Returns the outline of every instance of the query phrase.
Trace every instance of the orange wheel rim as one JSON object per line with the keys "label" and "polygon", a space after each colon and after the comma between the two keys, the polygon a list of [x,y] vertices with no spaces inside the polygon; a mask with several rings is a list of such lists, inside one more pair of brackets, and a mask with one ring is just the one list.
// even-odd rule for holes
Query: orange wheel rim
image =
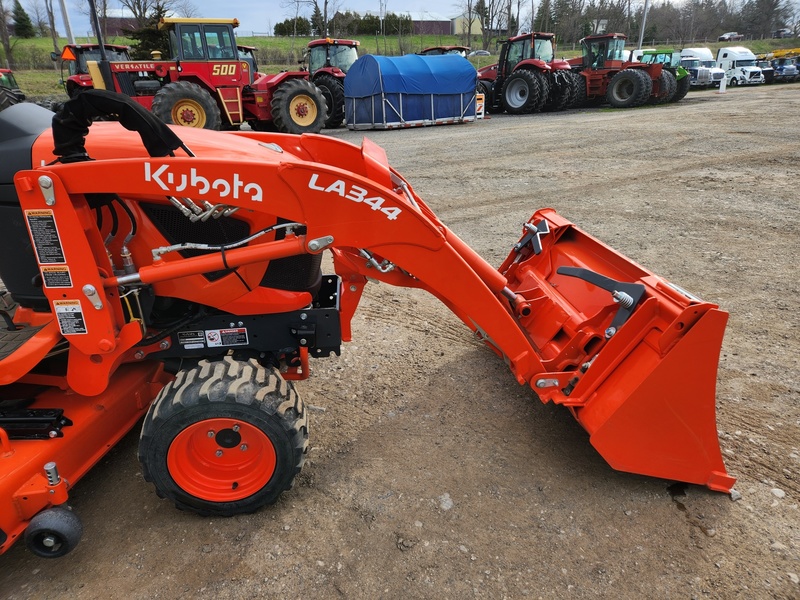
{"label": "orange wheel rim", "polygon": [[267,435],[256,427],[240,420],[226,418],[205,419],[189,426],[177,435],[170,446],[167,456],[167,465],[171,476],[177,485],[186,492],[200,499],[213,502],[230,502],[243,499],[257,492],[267,484],[274,474],[276,465],[276,455],[274,447]]}

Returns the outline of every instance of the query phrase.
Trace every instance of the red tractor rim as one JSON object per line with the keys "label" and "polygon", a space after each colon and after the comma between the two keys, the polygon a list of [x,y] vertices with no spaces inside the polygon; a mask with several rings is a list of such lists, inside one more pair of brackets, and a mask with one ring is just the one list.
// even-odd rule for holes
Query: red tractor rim
{"label": "red tractor rim", "polygon": [[212,502],[230,502],[243,499],[257,492],[265,486],[274,474],[276,463],[275,449],[268,436],[260,429],[243,421],[229,418],[205,419],[189,426],[177,435],[170,446],[167,456],[167,464],[170,475],[178,486],[186,492],[200,499]]}

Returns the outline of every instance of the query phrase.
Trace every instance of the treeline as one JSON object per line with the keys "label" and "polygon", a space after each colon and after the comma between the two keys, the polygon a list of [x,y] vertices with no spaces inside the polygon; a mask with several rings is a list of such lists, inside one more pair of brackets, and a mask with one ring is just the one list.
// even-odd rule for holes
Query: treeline
{"label": "treeline", "polygon": [[379,16],[370,14],[362,15],[353,11],[338,12],[329,20],[326,26],[322,15],[316,4],[310,19],[302,16],[284,21],[274,25],[274,36],[314,36],[321,37],[328,36],[342,38],[364,35],[374,35],[378,34],[391,36],[408,35],[412,33],[412,21],[410,15],[400,15],[390,12],[381,20]]}
{"label": "treeline", "polygon": [[511,3],[512,10],[496,10],[499,25],[520,23],[520,27],[556,33],[559,42],[573,43],[590,34],[604,31],[625,33],[630,39],[637,40],[644,25],[644,40],[670,40],[677,44],[687,41],[702,39],[716,40],[719,35],[728,31],[736,31],[744,35],[747,40],[772,38],[776,30],[787,28],[800,34],[800,13],[792,0],[747,0],[741,3],[722,0],[653,1],[645,18],[643,4],[633,3],[629,0],[542,0],[534,16],[528,11],[524,16],[515,10],[517,0],[482,0],[478,3],[479,15],[481,4],[495,1]]}

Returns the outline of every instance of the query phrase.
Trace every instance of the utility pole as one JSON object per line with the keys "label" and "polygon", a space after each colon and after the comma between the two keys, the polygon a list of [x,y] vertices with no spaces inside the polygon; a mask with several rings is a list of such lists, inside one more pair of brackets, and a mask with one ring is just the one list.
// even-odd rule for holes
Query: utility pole
{"label": "utility pole", "polygon": [[60,0],[60,6],[68,40],[70,44],[76,44],[72,31],[69,16],[67,9],[65,0]]}
{"label": "utility pole", "polygon": [[645,29],[647,14],[649,10],[650,0],[645,0],[645,5],[644,5],[642,21],[640,30],[637,49],[642,49],[643,40]]}

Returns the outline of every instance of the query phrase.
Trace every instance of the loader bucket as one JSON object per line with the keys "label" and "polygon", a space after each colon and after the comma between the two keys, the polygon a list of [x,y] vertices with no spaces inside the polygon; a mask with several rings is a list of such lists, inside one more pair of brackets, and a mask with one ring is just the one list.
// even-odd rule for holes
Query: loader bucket
{"label": "loader bucket", "polygon": [[729,492],[736,480],[727,475],[720,452],[715,420],[715,388],[718,359],[728,314],[651,273],[584,232],[550,209],[539,210],[525,227],[524,235],[500,268],[516,298],[517,316],[545,370],[528,378],[541,400],[566,405],[580,424],[588,431],[592,445],[614,469],[706,486],[715,491]]}

